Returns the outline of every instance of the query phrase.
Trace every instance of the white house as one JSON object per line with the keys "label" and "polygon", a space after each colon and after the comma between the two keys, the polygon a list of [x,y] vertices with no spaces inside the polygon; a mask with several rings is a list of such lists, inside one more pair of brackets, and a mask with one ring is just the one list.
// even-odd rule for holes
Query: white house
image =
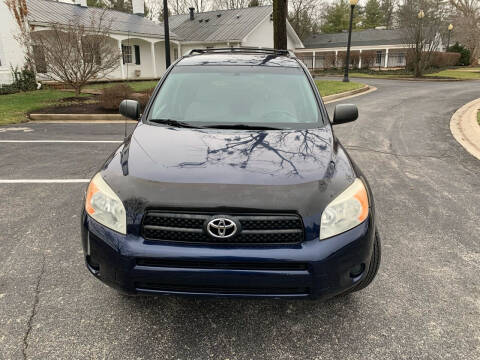
{"label": "white house", "polygon": [[[170,16],[171,55],[173,60],[195,48],[242,46],[261,47],[273,47],[273,35],[272,6],[264,6],[241,9],[215,11],[196,13],[192,7],[190,14]],[[130,14],[112,10],[108,10],[105,15],[112,22],[110,38],[124,55],[113,73],[108,74],[108,79],[143,79],[159,78],[166,69],[165,60],[164,26],[144,17],[144,0],[132,0],[133,13]],[[78,0],[81,4],[75,4],[50,0],[27,0],[28,12],[28,22],[33,32],[42,31],[49,31],[49,25],[53,23],[68,23],[75,19],[88,23],[92,17],[98,16],[104,10],[86,6],[86,0]],[[3,1],[0,1],[0,21],[2,28],[0,35],[0,83],[11,83],[11,73],[10,66],[21,68],[24,64],[24,51],[16,41],[15,37],[18,30],[15,20]],[[287,22],[288,49],[303,48],[303,44],[291,26]]]}
{"label": "white house", "polygon": [[[375,52],[375,58],[373,66],[382,68],[393,67],[404,67],[406,63],[405,55],[408,47],[404,43],[402,34],[400,30],[374,29],[357,31],[352,32],[351,52],[359,56],[360,62],[359,66],[361,67],[362,52]],[[342,33],[320,34],[314,34],[305,40],[305,47],[296,51],[297,56],[306,64],[309,69],[323,69],[326,65],[326,57],[329,56],[339,58],[339,53],[345,52],[346,48],[348,33],[343,31]],[[343,66],[340,59],[334,61],[338,65]]]}
{"label": "white house", "polygon": [[[406,56],[408,49],[412,47],[405,44],[404,35],[401,29],[393,29],[377,28],[352,32],[351,45],[351,54],[358,58],[357,67],[361,67],[366,65],[362,58],[365,60],[367,56],[373,56],[373,63],[371,67],[380,69],[391,68],[402,68],[406,66]],[[337,68],[343,66],[342,55],[346,52],[348,32],[342,32],[340,33],[325,33],[313,34],[304,40],[304,47],[295,51],[298,58],[302,60],[310,70],[320,70],[333,65],[334,63]],[[437,33],[438,41],[437,51],[445,51],[445,47],[442,41],[441,35]]]}

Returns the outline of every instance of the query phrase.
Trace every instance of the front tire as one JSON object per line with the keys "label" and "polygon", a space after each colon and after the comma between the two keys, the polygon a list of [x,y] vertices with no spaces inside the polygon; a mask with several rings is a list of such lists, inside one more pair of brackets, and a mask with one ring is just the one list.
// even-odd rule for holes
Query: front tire
{"label": "front tire", "polygon": [[380,265],[381,259],[381,242],[379,234],[376,228],[375,235],[373,251],[369,267],[366,276],[354,287],[348,291],[349,293],[358,291],[363,289],[367,287],[374,279],[378,271]]}

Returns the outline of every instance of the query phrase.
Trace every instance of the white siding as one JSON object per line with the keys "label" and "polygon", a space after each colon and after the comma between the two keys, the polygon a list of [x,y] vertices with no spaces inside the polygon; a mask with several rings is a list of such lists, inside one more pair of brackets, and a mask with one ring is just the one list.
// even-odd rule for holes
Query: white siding
{"label": "white siding", "polygon": [[10,66],[22,68],[24,64],[24,52],[15,39],[15,35],[18,31],[18,27],[13,16],[3,1],[0,1],[0,22],[1,26],[0,37],[0,59],[1,63],[0,70],[0,83],[9,83],[12,81],[11,76],[11,71]]}
{"label": "white siding", "polygon": [[[261,47],[268,48],[273,48],[273,21],[270,20],[270,16],[268,16],[248,35],[244,39],[242,43],[243,46]],[[296,48],[301,46],[294,38],[289,30],[287,33],[287,47],[289,50],[293,50]]]}

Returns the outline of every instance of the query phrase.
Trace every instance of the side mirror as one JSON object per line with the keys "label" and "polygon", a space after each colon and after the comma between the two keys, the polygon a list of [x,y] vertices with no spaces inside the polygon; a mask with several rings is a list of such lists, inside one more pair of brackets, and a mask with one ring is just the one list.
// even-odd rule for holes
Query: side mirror
{"label": "side mirror", "polygon": [[352,104],[340,104],[335,106],[333,121],[333,125],[351,122],[356,120],[358,117],[358,109],[356,105]]}
{"label": "side mirror", "polygon": [[130,119],[138,121],[140,113],[140,107],[138,101],[132,100],[124,100],[120,103],[119,110],[120,114]]}

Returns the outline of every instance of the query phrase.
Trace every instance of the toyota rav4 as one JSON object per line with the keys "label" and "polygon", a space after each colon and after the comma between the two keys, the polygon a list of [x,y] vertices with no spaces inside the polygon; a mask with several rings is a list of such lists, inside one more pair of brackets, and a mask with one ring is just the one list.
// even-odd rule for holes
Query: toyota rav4
{"label": "toyota rav4", "polygon": [[315,83],[305,66],[293,55],[284,51],[261,49],[230,48],[225,49],[195,50],[172,65],[160,81],[142,115],[137,101],[125,100],[120,106],[120,114],[139,121],[133,132],[107,160],[88,185],[83,207],[82,224],[82,241],[87,269],[98,279],[126,294],[164,294],[265,297],[325,298],[362,289],[372,282],[380,263],[380,241],[376,230],[373,197],[366,179],[334,135],[332,125],[354,121],[359,115],[355,105],[337,105],[330,120]]}

